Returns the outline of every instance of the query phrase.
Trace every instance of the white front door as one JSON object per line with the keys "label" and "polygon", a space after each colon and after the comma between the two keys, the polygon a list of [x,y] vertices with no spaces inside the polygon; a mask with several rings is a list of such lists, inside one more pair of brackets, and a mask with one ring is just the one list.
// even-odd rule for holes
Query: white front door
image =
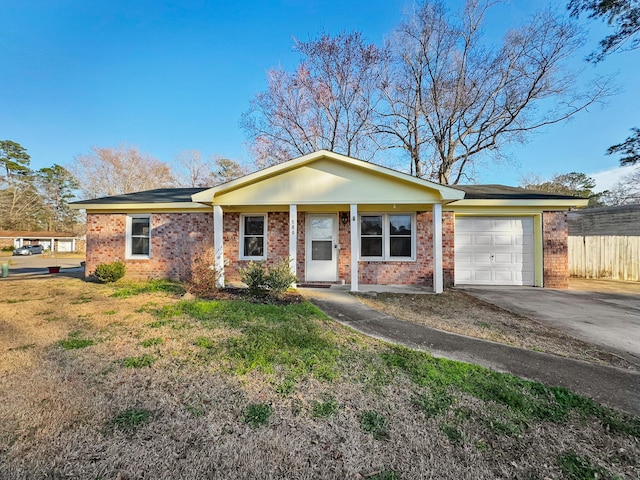
{"label": "white front door", "polygon": [[332,282],[337,281],[337,257],[338,253],[337,236],[337,219],[336,215],[330,214],[308,214],[306,218],[306,250],[305,254],[306,262],[306,281],[319,281]]}

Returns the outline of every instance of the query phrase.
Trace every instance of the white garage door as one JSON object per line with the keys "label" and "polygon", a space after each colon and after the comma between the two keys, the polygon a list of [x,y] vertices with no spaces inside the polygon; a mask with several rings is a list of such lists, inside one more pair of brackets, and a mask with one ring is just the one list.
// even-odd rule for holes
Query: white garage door
{"label": "white garage door", "polygon": [[455,284],[497,285],[534,285],[533,217],[457,217],[455,223]]}
{"label": "white garage door", "polygon": [[60,252],[71,252],[72,250],[73,244],[72,240],[58,240],[57,246],[57,250]]}

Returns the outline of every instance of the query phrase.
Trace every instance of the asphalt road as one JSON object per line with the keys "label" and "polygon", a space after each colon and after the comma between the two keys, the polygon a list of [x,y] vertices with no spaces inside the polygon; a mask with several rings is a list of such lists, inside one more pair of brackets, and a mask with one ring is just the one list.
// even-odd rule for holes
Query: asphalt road
{"label": "asphalt road", "polygon": [[81,268],[84,258],[59,258],[46,254],[44,255],[18,256],[0,257],[0,264],[9,262],[9,276],[20,275],[35,275],[48,273],[48,266],[59,266],[63,269]]}

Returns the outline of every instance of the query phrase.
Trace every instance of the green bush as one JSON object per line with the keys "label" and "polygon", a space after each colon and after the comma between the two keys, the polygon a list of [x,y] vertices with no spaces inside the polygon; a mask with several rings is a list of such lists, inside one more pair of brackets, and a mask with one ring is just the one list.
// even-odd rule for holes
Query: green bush
{"label": "green bush", "polygon": [[4,252],[13,252],[15,249],[15,247],[11,245],[9,246],[5,246],[1,248],[1,251]]}
{"label": "green bush", "polygon": [[268,266],[263,262],[257,262],[251,261],[246,268],[240,269],[241,280],[248,286],[250,294],[257,297],[264,297],[268,295],[277,298],[281,298],[291,285],[297,281],[296,277],[292,274],[288,258],[283,258],[273,265]]}
{"label": "green bush", "polygon": [[100,281],[104,283],[110,283],[115,282],[123,277],[124,277],[126,269],[124,262],[120,261],[116,261],[109,263],[102,263],[96,266],[94,274],[96,278]]}

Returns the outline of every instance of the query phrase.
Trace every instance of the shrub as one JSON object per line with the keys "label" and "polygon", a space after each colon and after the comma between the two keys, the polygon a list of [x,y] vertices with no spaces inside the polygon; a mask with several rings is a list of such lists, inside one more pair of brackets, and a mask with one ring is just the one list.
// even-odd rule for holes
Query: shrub
{"label": "shrub", "polygon": [[215,253],[213,249],[209,248],[195,255],[192,262],[190,272],[185,282],[185,290],[194,296],[205,299],[212,299],[218,294],[217,281],[219,277],[219,272],[215,266]]}
{"label": "shrub", "polygon": [[96,278],[100,281],[104,283],[110,283],[115,282],[124,277],[126,269],[124,262],[120,261],[115,261],[110,263],[102,263],[96,266],[94,274]]}
{"label": "shrub", "polygon": [[297,281],[296,277],[292,274],[288,258],[283,258],[275,264],[271,266],[267,266],[264,262],[257,262],[251,261],[246,268],[240,270],[241,279],[248,287],[250,294],[257,297],[264,297],[268,295],[277,298],[281,298],[283,294],[287,291],[291,284]]}
{"label": "shrub", "polygon": [[4,252],[13,252],[15,249],[15,247],[11,245],[7,246],[5,246],[1,248],[1,251]]}

